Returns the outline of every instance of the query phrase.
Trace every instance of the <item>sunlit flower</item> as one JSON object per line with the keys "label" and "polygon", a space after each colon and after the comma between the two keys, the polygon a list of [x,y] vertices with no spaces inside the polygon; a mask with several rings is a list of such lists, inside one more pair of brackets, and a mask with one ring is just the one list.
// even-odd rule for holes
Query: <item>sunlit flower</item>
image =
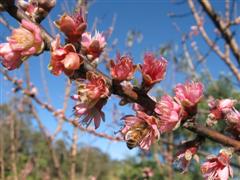
{"label": "sunlit flower", "polygon": [[100,124],[101,119],[104,119],[104,114],[101,110],[103,106],[106,102],[106,100],[109,94],[109,92],[105,79],[100,75],[91,72],[87,72],[87,78],[86,76],[87,82],[80,82],[79,85],[78,90],[78,94],[72,96],[73,99],[77,101],[77,105],[74,107],[75,115],[76,115],[82,118],[81,122],[88,125],[91,123],[92,119],[94,120],[95,128],[98,128]]}
{"label": "sunlit flower", "polygon": [[80,66],[83,62],[79,55],[76,52],[75,48],[72,44],[68,44],[63,47],[60,46],[60,37],[58,34],[56,38],[51,44],[51,60],[49,66],[49,70],[55,75],[59,75],[63,72],[67,75],[71,75],[73,74],[75,70],[79,69]]}
{"label": "sunlit flower", "polygon": [[2,58],[2,63],[8,70],[12,70],[17,68],[22,64],[21,60],[22,61],[26,59],[31,55],[41,52],[43,48],[44,44],[43,40],[41,36],[41,32],[38,26],[33,23],[26,20],[22,20],[21,26],[18,28],[13,30],[12,34],[13,35],[7,38],[8,43],[6,43],[0,44],[0,55]]}
{"label": "sunlit flower", "polygon": [[87,55],[90,60],[93,60],[99,57],[103,50],[106,45],[106,41],[104,36],[100,33],[97,31],[95,31],[95,35],[92,37],[90,33],[87,32],[83,33],[82,37],[81,46],[82,44],[82,49],[83,53]]}
{"label": "sunlit flower", "polygon": [[66,13],[62,15],[58,21],[55,21],[55,25],[64,33],[70,42],[77,42],[81,40],[82,35],[86,29],[87,25],[87,24],[84,18],[81,9],[79,12],[72,16],[67,15]]}
{"label": "sunlit flower", "polygon": [[143,112],[139,111],[137,111],[135,116],[130,115],[123,117],[125,125],[121,132],[124,136],[124,138],[127,143],[128,148],[132,149],[133,148],[137,146],[145,150],[149,150],[150,147],[153,142],[160,137],[160,134],[158,128],[158,119],[153,116],[150,116]]}
{"label": "sunlit flower", "polygon": [[146,53],[144,56],[144,61],[143,65],[140,65],[141,70],[143,77],[144,83],[146,86],[150,86],[158,82],[159,82],[164,79],[166,73],[167,61],[162,57],[161,57],[158,59],[155,57],[153,53]]}
{"label": "sunlit flower", "polygon": [[179,127],[181,121],[183,117],[183,110],[181,106],[170,96],[165,94],[157,104],[156,103],[155,112],[160,115],[159,116],[160,120],[159,121],[159,129],[161,133],[168,132],[169,132]]}
{"label": "sunlit flower", "polygon": [[29,21],[23,19],[21,25],[21,27],[13,30],[12,37],[11,35],[8,39],[8,41],[13,51],[17,51],[20,52],[21,56],[28,56],[32,55],[36,53],[40,53],[42,51],[44,44],[43,40],[41,36],[41,31],[39,27],[33,23]]}
{"label": "sunlit flower", "polygon": [[119,81],[130,80],[132,79],[137,66],[133,64],[132,58],[129,56],[124,56],[120,57],[120,54],[117,54],[116,63],[116,65],[112,59],[110,62],[110,71],[112,78]]}
{"label": "sunlit flower", "polygon": [[201,169],[204,179],[209,180],[228,180],[229,176],[233,177],[233,171],[231,167],[230,166],[230,156],[231,156],[228,152],[223,150],[222,152],[221,150],[217,157],[215,156],[209,156],[207,157],[207,161],[201,165]]}
{"label": "sunlit flower", "polygon": [[184,84],[178,84],[175,88],[174,90],[176,98],[178,99],[185,108],[193,107],[197,106],[198,102],[199,102],[203,95],[203,84],[199,82],[187,82]]}

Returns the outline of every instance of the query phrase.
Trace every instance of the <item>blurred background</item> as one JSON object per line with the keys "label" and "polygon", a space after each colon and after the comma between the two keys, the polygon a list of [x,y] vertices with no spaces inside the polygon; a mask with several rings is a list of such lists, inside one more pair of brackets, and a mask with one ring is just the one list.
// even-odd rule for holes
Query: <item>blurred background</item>
{"label": "blurred background", "polygon": [[[58,77],[52,75],[47,68],[50,60],[49,52],[44,52],[43,54],[30,58],[17,70],[6,73],[1,66],[0,84],[0,179],[50,179],[91,179],[111,179],[150,179],[177,180],[181,178],[188,179],[201,179],[200,164],[208,154],[216,154],[222,146],[209,140],[201,148],[198,156],[194,157],[187,173],[181,173],[181,168],[177,163],[173,163],[178,146],[181,142],[193,139],[196,135],[182,128],[170,133],[162,135],[160,141],[152,146],[148,153],[137,148],[129,150],[124,142],[120,140],[119,130],[124,126],[121,117],[132,113],[131,104],[123,106],[118,105],[120,100],[117,96],[112,96],[103,109],[106,116],[106,121],[101,123],[100,128],[95,131],[91,125],[88,129],[84,128],[75,128],[69,123],[60,118],[63,111],[67,118],[72,118],[74,102],[70,97],[76,90],[74,83],[70,83],[66,76],[62,75]],[[214,0],[210,1],[214,10],[226,25],[224,29],[217,27],[215,21],[210,18],[208,14],[199,2],[190,0],[137,0],[89,0],[86,5],[88,10],[87,17],[88,31],[93,33],[97,30],[104,33],[108,44],[99,60],[99,67],[104,73],[109,74],[108,64],[110,60],[116,58],[116,53],[127,54],[132,56],[136,64],[142,63],[144,52],[153,52],[158,56],[164,56],[168,61],[166,79],[152,89],[148,94],[157,98],[166,93],[170,94],[177,83],[194,80],[201,80],[205,85],[204,98],[199,107],[198,121],[204,124],[208,113],[207,99],[211,96],[218,98],[225,98],[230,97],[239,100],[240,96],[239,90],[240,82],[239,67],[240,63],[237,54],[232,48],[224,35],[227,30],[231,32],[232,37],[239,45],[239,1],[233,0],[220,1]],[[72,0],[57,1],[55,7],[41,24],[53,37],[59,32],[52,23],[65,12],[72,14],[77,4],[83,2]],[[5,12],[0,12],[0,27],[1,31],[0,42],[4,42],[6,37],[11,35],[11,29],[18,26],[18,22]],[[240,178],[240,158],[236,156],[232,161],[236,179]],[[133,81],[136,85],[142,79],[138,71]],[[225,125],[222,121],[215,129],[223,131]],[[27,90],[36,95],[34,98],[24,95]]]}

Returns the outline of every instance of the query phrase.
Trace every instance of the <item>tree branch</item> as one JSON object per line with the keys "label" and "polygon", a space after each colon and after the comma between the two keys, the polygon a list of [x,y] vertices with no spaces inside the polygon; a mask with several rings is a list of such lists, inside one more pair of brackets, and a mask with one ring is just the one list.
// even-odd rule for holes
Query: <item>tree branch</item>
{"label": "tree branch", "polygon": [[188,2],[189,6],[192,11],[193,15],[198,26],[200,32],[206,42],[214,51],[225,63],[230,69],[237,79],[239,82],[240,80],[240,74],[238,69],[231,61],[228,55],[227,57],[219,48],[209,37],[203,26],[201,22],[201,19],[199,15],[196,10],[195,6],[192,0],[188,0]]}
{"label": "tree branch", "polygon": [[199,2],[212,21],[221,33],[227,44],[229,44],[229,45],[234,56],[235,56],[238,63],[240,66],[240,51],[237,43],[233,36],[233,35],[229,28],[226,28],[226,24],[222,21],[219,15],[215,12],[210,3],[208,0],[199,0]]}

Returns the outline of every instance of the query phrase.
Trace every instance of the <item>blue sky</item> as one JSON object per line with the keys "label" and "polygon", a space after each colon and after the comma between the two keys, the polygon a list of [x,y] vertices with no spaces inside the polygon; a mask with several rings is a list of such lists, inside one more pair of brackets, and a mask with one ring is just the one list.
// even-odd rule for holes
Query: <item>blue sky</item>
{"label": "blue sky", "polygon": [[[167,16],[168,13],[173,12],[177,14],[186,13],[190,12],[187,3],[180,5],[175,5],[166,0],[138,0],[96,0],[89,10],[88,16],[89,30],[95,18],[98,17],[101,21],[96,30],[104,31],[111,25],[113,16],[116,15],[116,22],[114,31],[109,41],[110,42],[117,38],[118,40],[117,48],[109,54],[114,59],[116,51],[130,53],[134,59],[135,63],[141,63],[143,52],[156,50],[162,45],[170,42],[177,45],[181,48],[181,34],[174,28],[173,23],[177,23],[182,32],[188,33],[191,25],[195,25],[195,21],[191,17],[172,19]],[[31,81],[39,90],[38,96],[46,101],[46,95],[44,92],[42,74],[44,74],[48,87],[50,97],[52,102],[56,109],[61,109],[64,96],[64,91],[65,79],[64,75],[57,77],[51,75],[47,69],[49,61],[49,53],[47,52],[38,57],[33,57],[29,59],[31,76]],[[136,150],[127,150],[125,143],[115,143],[104,139],[96,138],[81,132],[79,134],[79,146],[89,144],[100,148],[105,152],[110,153],[111,157],[115,159],[121,159],[134,154],[138,151]],[[101,132],[103,131],[113,135],[121,127],[107,128],[107,124],[111,123],[112,115],[111,113],[113,105],[118,103],[119,99],[115,97],[111,97],[104,109],[106,113],[106,122],[96,131]],[[228,71],[225,65],[212,53],[211,53],[206,64],[210,70],[214,78],[218,78],[219,73]],[[135,44],[132,48],[127,50],[125,44],[126,36],[129,29],[133,29],[142,33],[144,38],[142,42]],[[57,121],[53,118],[51,114],[39,107],[38,111],[47,129],[52,133],[56,127]],[[0,102],[6,102],[12,96],[11,91],[11,85],[3,79],[2,75],[0,75],[1,85],[0,89],[1,97]],[[71,9],[76,5],[74,0],[58,1],[56,8],[50,14],[51,20],[56,20],[59,15],[63,12],[62,8],[67,1],[69,3],[67,8]],[[171,79],[172,67],[171,58],[167,73],[167,78],[159,86],[166,91],[170,91],[171,87]],[[208,48],[200,36],[195,38],[202,52],[206,52]],[[10,35],[10,32],[0,24],[1,32],[1,36],[0,41],[3,42],[6,36]],[[11,73],[12,76],[23,77],[23,66]],[[17,28],[17,22],[6,14],[3,16],[12,24]],[[120,111],[126,114],[132,112],[128,106],[126,107],[118,107]],[[74,104],[70,99],[67,114],[67,116],[71,117],[72,113],[71,108]],[[177,74],[175,82],[183,82],[185,77],[181,74]],[[213,0],[215,6],[220,10],[223,8],[223,4]],[[71,135],[72,131],[72,127],[66,124],[64,129]],[[45,29],[50,30],[47,18],[43,23]],[[206,29],[212,34],[213,32],[210,22]],[[197,71],[202,71],[201,66]],[[60,134],[58,138],[63,137]],[[208,18],[205,23],[208,23]],[[74,93],[72,88],[72,94]]]}

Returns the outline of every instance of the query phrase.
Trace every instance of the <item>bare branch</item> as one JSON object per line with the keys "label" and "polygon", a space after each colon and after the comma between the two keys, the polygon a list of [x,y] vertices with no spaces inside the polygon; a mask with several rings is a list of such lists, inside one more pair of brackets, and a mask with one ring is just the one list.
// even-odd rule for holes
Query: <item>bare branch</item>
{"label": "bare branch", "polygon": [[212,21],[221,33],[227,44],[229,44],[229,45],[234,56],[235,56],[238,63],[240,66],[240,53],[238,45],[235,39],[234,38],[232,33],[230,29],[228,28],[226,28],[226,23],[223,22],[219,15],[215,12],[210,3],[208,0],[199,0],[199,2]]}
{"label": "bare branch", "polygon": [[197,12],[195,8],[195,6],[192,0],[188,0],[188,2],[189,6],[192,11],[194,17],[197,23],[199,29],[204,39],[207,43],[215,52],[225,63],[230,69],[232,72],[236,77],[239,82],[240,80],[240,74],[238,68],[231,62],[230,58],[225,56],[225,55],[219,48],[209,37],[202,24],[201,19]]}

